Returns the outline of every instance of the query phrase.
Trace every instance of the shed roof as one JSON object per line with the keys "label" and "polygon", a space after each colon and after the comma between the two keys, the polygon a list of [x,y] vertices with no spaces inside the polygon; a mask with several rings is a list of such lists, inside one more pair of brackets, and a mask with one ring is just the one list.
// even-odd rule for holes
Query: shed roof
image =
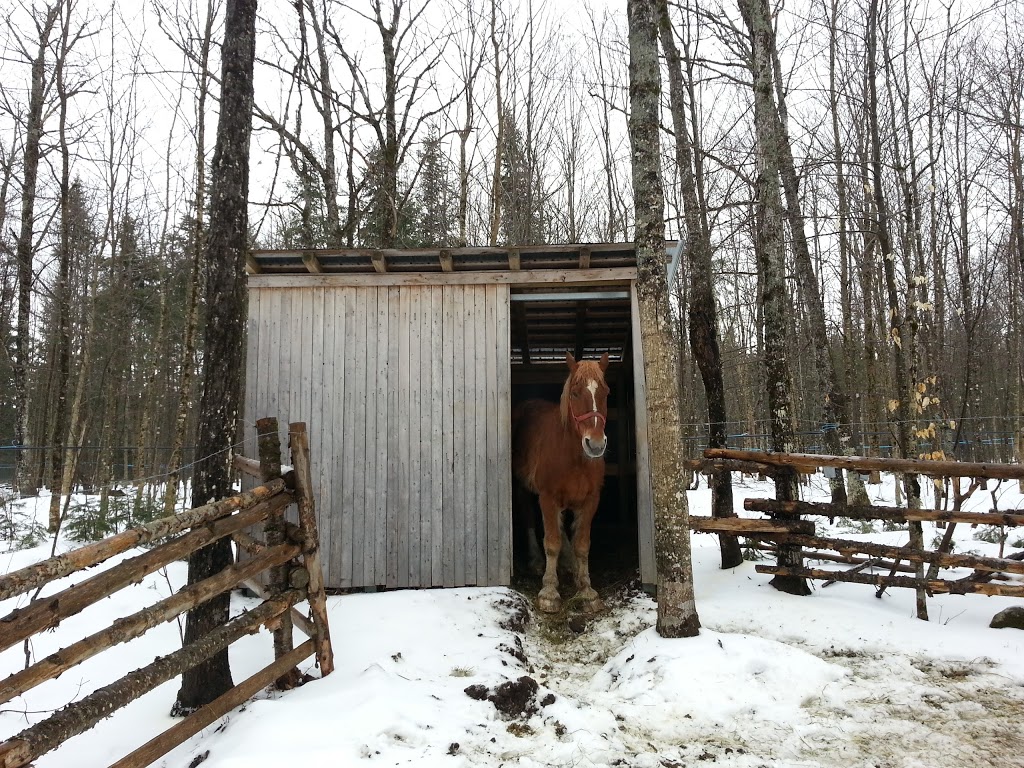
{"label": "shed roof", "polygon": [[250,274],[273,274],[320,273],[324,274],[445,272],[527,270],[636,267],[636,252],[633,243],[593,243],[587,244],[539,245],[532,246],[401,249],[367,249],[253,250],[246,266]]}
{"label": "shed roof", "polygon": [[[542,278],[545,271],[606,270],[633,270],[636,266],[636,250],[633,243],[588,243],[532,246],[401,249],[252,250],[246,264],[249,275],[311,276],[400,275],[480,272],[507,273],[530,272],[542,276],[537,282],[521,283],[511,280],[511,306],[510,329],[513,364],[532,366],[563,362],[567,351],[581,359],[595,357],[607,351],[614,362],[626,359],[631,336],[631,305],[627,281],[617,284],[571,284],[555,281],[547,285]],[[666,242],[666,255],[677,245],[671,241]]]}

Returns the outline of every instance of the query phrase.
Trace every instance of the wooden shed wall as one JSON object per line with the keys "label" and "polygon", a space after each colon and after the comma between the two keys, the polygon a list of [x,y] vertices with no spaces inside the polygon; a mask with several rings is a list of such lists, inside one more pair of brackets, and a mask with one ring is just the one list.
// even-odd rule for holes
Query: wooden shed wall
{"label": "wooden shed wall", "polygon": [[255,419],[276,415],[282,425],[301,420],[308,423],[326,584],[330,588],[384,585],[389,587],[489,585],[509,584],[511,573],[511,530],[509,289],[507,285],[359,286],[313,286],[298,288],[250,287],[245,418],[245,453],[256,456]]}

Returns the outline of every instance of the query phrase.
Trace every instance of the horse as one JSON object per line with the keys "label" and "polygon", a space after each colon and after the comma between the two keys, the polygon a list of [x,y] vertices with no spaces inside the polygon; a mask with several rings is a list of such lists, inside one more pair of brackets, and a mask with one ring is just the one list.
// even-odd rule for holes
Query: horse
{"label": "horse", "polygon": [[603,606],[590,581],[588,558],[590,546],[591,523],[596,512],[604,479],[608,388],[604,375],[610,361],[606,352],[599,361],[587,360],[577,362],[570,352],[565,358],[569,369],[558,404],[544,400],[528,400],[518,405],[513,413],[512,467],[514,477],[521,486],[538,497],[543,520],[545,568],[537,605],[543,612],[554,613],[561,609],[557,570],[562,541],[561,523],[562,511],[569,510],[574,516],[571,551],[575,556],[575,578],[578,596],[585,612],[598,612]]}

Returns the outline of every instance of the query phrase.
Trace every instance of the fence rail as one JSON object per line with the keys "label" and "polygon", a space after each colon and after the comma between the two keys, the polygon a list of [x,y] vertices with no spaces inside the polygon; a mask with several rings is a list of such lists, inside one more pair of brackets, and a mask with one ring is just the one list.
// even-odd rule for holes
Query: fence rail
{"label": "fence rail", "polygon": [[[0,768],[22,768],[154,688],[202,662],[240,638],[266,624],[274,624],[275,662],[114,764],[125,768],[148,765],[274,680],[281,687],[293,685],[299,679],[294,665],[315,653],[323,676],[334,670],[309,469],[309,452],[305,423],[290,424],[292,470],[282,478],[275,426],[276,462],[261,461],[263,485],[248,492],[144,525],[0,577],[0,599],[12,598],[101,563],[136,546],[165,539],[164,543],[60,592],[34,601],[0,618],[0,651],[54,626],[92,604],[168,564],[226,536],[252,540],[242,529],[263,523],[266,539],[256,554],[80,640],[0,681],[0,703],[6,702],[94,656],[137,637],[224,592],[271,571],[271,586],[265,601],[197,640],[68,705],[0,745]],[[311,633],[310,640],[292,649],[290,614],[296,604],[308,598],[312,620],[301,624]],[[294,502],[299,509],[299,525],[286,529],[283,511]],[[251,470],[253,461],[235,462]]]}
{"label": "fence rail", "polygon": [[[905,587],[929,593],[978,594],[1024,597],[1024,584],[990,583],[994,575],[1001,573],[1024,574],[1024,561],[1019,557],[999,558],[951,553],[952,535],[956,524],[1004,526],[1024,526],[1024,511],[964,512],[960,506],[986,480],[1024,480],[1024,465],[761,452],[730,449],[705,449],[703,461],[690,462],[690,468],[705,472],[737,471],[760,472],[777,480],[815,472],[822,467],[834,467],[864,474],[880,471],[923,475],[937,479],[972,478],[971,486],[963,493],[956,484],[953,496],[954,509],[929,509],[765,499],[745,499],[744,509],[770,515],[763,519],[690,517],[691,530],[744,536],[758,543],[758,548],[771,549],[782,563],[755,566],[756,572],[798,580],[808,579],[869,584],[876,586],[879,597],[886,587]],[[848,518],[914,524],[929,520],[947,528],[935,551],[839,539],[817,535],[815,523],[805,517]],[[803,559],[819,559],[850,563],[854,567],[844,572],[804,567]],[[973,568],[973,574],[958,580],[938,578],[939,568]],[[896,572],[908,570],[906,562],[917,575],[920,564],[929,564],[927,575],[897,576]],[[862,573],[869,565],[887,569],[889,575]]]}

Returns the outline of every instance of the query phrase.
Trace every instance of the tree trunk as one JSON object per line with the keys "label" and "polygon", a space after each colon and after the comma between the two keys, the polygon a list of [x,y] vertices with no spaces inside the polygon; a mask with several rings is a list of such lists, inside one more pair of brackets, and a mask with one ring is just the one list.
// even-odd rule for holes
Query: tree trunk
{"label": "tree trunk", "polygon": [[324,135],[324,160],[320,172],[324,190],[326,215],[325,230],[326,239],[325,246],[329,248],[341,248],[343,243],[343,235],[338,204],[338,187],[334,114],[335,96],[330,77],[330,65],[325,42],[324,28],[312,0],[305,0],[305,5],[310,17],[316,45],[316,60],[318,67],[319,96],[320,100],[317,106],[322,118]]}
{"label": "tree trunk", "polygon": [[[231,456],[241,412],[245,309],[245,260],[248,242],[247,210],[250,140],[252,127],[256,0],[228,0],[223,50],[221,107],[213,165],[207,261],[206,299],[207,315],[204,331],[204,370],[196,443],[198,460],[194,471],[193,506],[231,494]],[[226,647],[184,674],[173,712],[184,715],[215,699],[233,686]],[[229,595],[220,595],[187,616],[185,642],[192,643],[227,622],[229,615]],[[189,559],[189,584],[203,580],[232,563],[231,542],[222,540],[193,554]]]}
{"label": "tree trunk", "polygon": [[[758,170],[755,198],[755,250],[762,290],[761,304],[764,318],[764,356],[771,434],[771,449],[778,452],[792,452],[794,447],[793,416],[787,339],[789,326],[787,289],[785,283],[785,261],[782,205],[779,187],[779,166],[778,147],[773,126],[778,120],[773,94],[772,26],[770,17],[765,15],[766,6],[758,0],[740,0],[739,7],[750,36],[751,46]],[[804,579],[787,575],[774,577],[770,583],[779,590],[798,595],[809,595],[811,590]],[[795,475],[779,474],[775,480],[777,499],[792,500],[796,497]],[[802,567],[800,548],[781,546],[777,562],[784,567]]]}
{"label": "tree trunk", "polygon": [[[48,531],[56,532],[60,524],[60,490],[63,474],[63,462],[66,454],[65,447],[58,445],[66,436],[67,400],[70,372],[71,340],[71,306],[69,285],[73,245],[72,240],[72,198],[70,155],[67,132],[68,103],[70,98],[65,77],[65,65],[70,46],[70,19],[64,14],[54,75],[58,99],[58,139],[61,158],[60,193],[60,230],[58,248],[58,273],[53,302],[56,316],[55,341],[55,391],[53,397],[55,405],[51,429],[54,439],[49,443],[51,479],[49,485],[51,492],[48,514]],[[82,218],[85,213],[83,205],[77,205],[74,214]],[[86,222],[78,221],[79,228],[84,228]]]}
{"label": "tree trunk", "polygon": [[[681,59],[672,29],[666,0],[656,0],[662,46],[667,60],[671,111],[675,136],[676,160],[679,171],[686,226],[686,249],[690,278],[688,312],[688,331],[690,347],[701,374],[706,398],[709,424],[708,447],[726,447],[727,427],[727,412],[717,325],[717,312],[714,294],[710,233],[702,224],[687,121]],[[712,498],[712,515],[719,518],[735,516],[730,471],[718,471],[711,476]],[[742,563],[742,554],[738,540],[735,536],[719,535],[721,568],[733,568]]]}
{"label": "tree trunk", "polygon": [[16,257],[18,280],[18,299],[15,353],[12,363],[16,405],[14,444],[18,447],[15,483],[22,496],[36,493],[29,469],[31,462],[26,460],[25,448],[29,440],[28,429],[29,399],[28,377],[31,301],[33,287],[34,225],[36,194],[44,120],[43,111],[46,88],[46,55],[59,10],[59,2],[46,8],[44,19],[38,21],[39,45],[31,69],[31,87],[25,135],[20,229],[16,244]]}
{"label": "tree trunk", "polygon": [[497,31],[497,9],[495,0],[491,0],[491,13],[490,36],[493,52],[493,60],[495,71],[495,100],[497,127],[497,131],[494,155],[494,164],[491,187],[491,201],[489,238],[488,243],[492,248],[497,245],[500,228],[502,206],[501,201],[501,160],[504,150],[504,132],[505,118],[501,82],[502,72],[499,55],[500,49]]}
{"label": "tree trunk", "polygon": [[[766,134],[771,134],[771,151],[778,162],[786,204],[786,212],[791,234],[796,279],[806,315],[807,326],[810,332],[820,405],[822,439],[826,453],[837,455],[847,452],[850,439],[846,392],[841,388],[832,356],[825,318],[824,305],[817,276],[813,267],[805,229],[805,222],[800,199],[798,178],[787,128],[787,114],[774,27],[771,22],[771,11],[767,0],[754,0],[759,16],[766,20],[765,43],[771,56],[777,102],[769,111],[769,121],[764,127]],[[833,501],[840,504],[846,502],[846,491],[842,473],[837,473],[830,481]]]}
{"label": "tree trunk", "polygon": [[199,296],[203,286],[202,257],[206,243],[204,227],[206,184],[205,138],[206,134],[205,106],[209,91],[208,67],[215,10],[210,2],[207,9],[207,17],[199,56],[196,143],[196,180],[194,220],[191,235],[191,272],[185,306],[185,326],[180,365],[181,371],[178,389],[178,398],[164,494],[164,515],[174,514],[176,505],[184,445],[186,439],[190,406],[193,399],[193,384],[200,309]]}
{"label": "tree trunk", "polygon": [[665,262],[664,227],[664,203],[660,164],[659,119],[660,81],[657,35],[657,15],[654,0],[628,0],[630,66],[630,130],[634,203],[636,213],[637,291],[646,380],[658,582],[658,608],[657,631],[664,637],[691,637],[699,634],[700,623],[694,599],[686,493],[680,436],[677,349],[673,341]]}
{"label": "tree trunk", "polygon": [[[872,191],[877,221],[877,239],[882,258],[889,309],[890,324],[889,337],[893,345],[896,391],[893,406],[890,410],[897,446],[902,458],[910,458],[912,451],[910,429],[911,382],[904,347],[904,318],[901,310],[895,275],[895,255],[890,235],[887,207],[882,184],[882,167],[876,75],[877,71],[877,50],[878,0],[872,0],[868,16],[867,45],[868,117],[871,149]],[[904,476],[909,506],[920,499],[920,487],[916,475],[908,474]],[[923,548],[923,533],[919,522],[910,524],[910,540],[912,548]],[[923,589],[917,589],[917,617],[923,620],[928,620],[926,594]],[[923,565],[918,565],[918,577],[924,577]]]}

